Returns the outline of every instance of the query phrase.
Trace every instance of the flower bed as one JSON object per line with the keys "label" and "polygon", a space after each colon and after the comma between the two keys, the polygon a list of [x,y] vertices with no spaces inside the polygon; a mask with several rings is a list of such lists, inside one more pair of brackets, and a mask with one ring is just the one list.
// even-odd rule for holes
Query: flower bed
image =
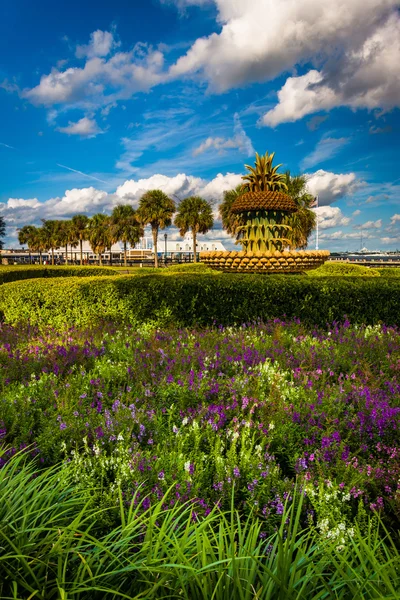
{"label": "flower bed", "polygon": [[[40,332],[32,327],[2,326],[0,358],[3,391],[0,407],[0,436],[9,449],[1,460],[5,461],[20,448],[26,448],[46,466],[67,459],[73,466],[77,483],[101,487],[98,504],[115,504],[121,487],[125,503],[144,501],[143,508],[154,505],[173,486],[169,502],[170,507],[193,501],[199,513],[207,514],[216,504],[228,508],[234,487],[237,507],[247,512],[253,508],[264,521],[265,534],[279,521],[286,498],[292,494],[296,479],[306,494],[307,517],[322,533],[345,538],[355,518],[362,521],[366,513],[383,515],[390,526],[396,525],[399,512],[400,332],[396,327],[335,325],[328,330],[306,328],[298,322],[274,321],[235,328],[213,328],[205,330],[139,331],[105,324],[88,335],[78,330]],[[344,530],[331,529],[339,517]]]}

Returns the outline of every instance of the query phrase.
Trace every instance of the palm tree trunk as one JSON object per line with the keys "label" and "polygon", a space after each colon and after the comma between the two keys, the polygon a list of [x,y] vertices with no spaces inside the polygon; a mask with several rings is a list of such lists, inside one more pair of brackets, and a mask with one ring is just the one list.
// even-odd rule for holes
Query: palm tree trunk
{"label": "palm tree trunk", "polygon": [[66,257],[65,262],[66,260],[66,265],[68,265],[68,245],[67,243],[65,248],[66,252]]}
{"label": "palm tree trunk", "polygon": [[39,264],[42,265],[42,252],[40,249],[39,254]]}
{"label": "palm tree trunk", "polygon": [[82,252],[83,242],[81,238],[80,240],[80,264],[82,267],[83,263],[83,250]]}
{"label": "palm tree trunk", "polygon": [[112,259],[113,261],[112,256],[112,246],[110,246],[110,266],[113,264]]}
{"label": "palm tree trunk", "polygon": [[154,264],[155,268],[158,268],[158,257],[157,250],[158,232],[158,228],[154,227],[155,228],[152,228],[153,241],[154,259]]}
{"label": "palm tree trunk", "polygon": [[99,252],[99,266],[102,266],[103,265],[102,258],[102,254],[103,253]]}
{"label": "palm tree trunk", "polygon": [[127,243],[128,242],[124,241],[124,266],[127,267]]}
{"label": "palm tree trunk", "polygon": [[52,266],[54,266],[54,249],[52,246],[51,250],[52,256]]}
{"label": "palm tree trunk", "polygon": [[192,228],[193,242],[193,253],[194,251],[193,258],[193,262],[196,263],[197,263],[197,254],[196,250],[197,244],[197,233],[194,228],[193,230]]}

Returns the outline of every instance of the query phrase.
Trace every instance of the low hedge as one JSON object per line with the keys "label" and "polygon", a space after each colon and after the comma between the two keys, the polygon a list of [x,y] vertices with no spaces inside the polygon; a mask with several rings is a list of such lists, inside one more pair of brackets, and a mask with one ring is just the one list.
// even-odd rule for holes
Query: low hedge
{"label": "low hedge", "polygon": [[400,324],[400,280],[385,278],[315,278],[275,275],[264,277],[242,274],[221,274],[217,276],[206,274],[183,274],[178,277],[167,277],[158,275],[111,277],[59,280],[44,279],[11,283],[0,288],[0,310],[8,323],[27,322],[58,327],[67,324],[82,326],[91,324],[102,319],[133,323],[156,322],[163,326],[169,323],[181,326],[220,324],[229,325],[276,317],[298,317],[308,323],[323,326],[336,320],[342,320],[346,316],[354,323],[373,324],[380,321],[389,325]]}
{"label": "low hedge", "polygon": [[375,270],[379,271],[381,277],[389,277],[400,278],[400,267],[383,267]]}
{"label": "low hedge", "polygon": [[381,272],[377,269],[347,262],[337,262],[329,261],[320,267],[314,270],[308,271],[307,275],[314,277],[338,276],[353,277],[379,277]]}
{"label": "low hedge", "polygon": [[0,284],[29,279],[38,278],[79,277],[102,276],[119,275],[118,271],[108,267],[86,266],[57,266],[59,267],[27,265],[28,266],[0,266]]}

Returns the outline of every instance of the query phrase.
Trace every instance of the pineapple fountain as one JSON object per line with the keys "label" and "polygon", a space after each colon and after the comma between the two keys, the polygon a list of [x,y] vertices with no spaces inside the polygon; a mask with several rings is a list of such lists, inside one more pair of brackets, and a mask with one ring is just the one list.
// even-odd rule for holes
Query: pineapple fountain
{"label": "pineapple fountain", "polygon": [[329,251],[289,251],[290,240],[286,237],[291,229],[289,222],[290,216],[298,210],[295,201],[285,193],[287,187],[284,181],[285,176],[277,172],[281,165],[272,166],[274,154],[263,156],[256,155],[255,168],[246,165],[249,173],[242,177],[243,181],[242,192],[233,203],[230,210],[236,221],[237,243],[242,244],[242,251],[218,252],[200,252],[200,261],[215,269],[231,272],[271,273],[275,272],[298,273],[321,266],[329,256]]}

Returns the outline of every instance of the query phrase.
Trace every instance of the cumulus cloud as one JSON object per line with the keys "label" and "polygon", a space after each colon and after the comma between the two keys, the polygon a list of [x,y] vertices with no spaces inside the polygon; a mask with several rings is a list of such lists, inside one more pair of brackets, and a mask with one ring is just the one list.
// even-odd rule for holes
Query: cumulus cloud
{"label": "cumulus cloud", "polygon": [[[101,107],[121,99],[131,98],[137,91],[147,91],[158,84],[191,77],[208,81],[210,90],[218,93],[253,82],[267,81],[299,65],[311,64],[312,68],[305,74],[289,77],[278,94],[278,104],[264,115],[262,122],[272,127],[286,121],[293,121],[312,113],[342,105],[354,108],[392,108],[400,103],[400,77],[398,67],[400,56],[400,18],[397,11],[398,0],[328,0],[318,3],[313,0],[287,0],[275,3],[264,0],[241,2],[237,0],[213,0],[216,6],[219,31],[198,39],[173,65],[165,66],[163,52],[139,42],[130,52],[119,52],[112,32],[98,30],[92,33],[88,44],[77,47],[77,57],[84,60],[83,66],[69,66],[59,63],[33,88],[17,92],[34,104],[49,106],[56,104]],[[180,9],[192,5],[206,5],[208,0],[173,0]],[[14,86],[4,82],[10,91],[15,91]]]}
{"label": "cumulus cloud", "polygon": [[[143,43],[137,43],[130,52],[115,52],[108,58],[94,54],[86,55],[86,61],[83,67],[70,67],[64,70],[53,68],[49,74],[42,76],[38,85],[31,89],[23,90],[22,96],[37,105],[51,106],[55,104],[74,105],[81,105],[93,107],[108,105],[120,99],[129,98],[137,91],[147,91],[153,86],[165,79],[163,74],[164,58],[162,53]],[[105,42],[102,51],[106,51]]]}
{"label": "cumulus cloud", "polygon": [[86,45],[78,45],[75,53],[78,58],[86,57],[90,58],[97,57],[106,57],[111,51],[111,50],[119,45],[114,39],[114,37],[112,33],[108,31],[97,30],[90,35],[90,42]]}
{"label": "cumulus cloud", "polygon": [[396,248],[398,248],[400,244],[400,236],[397,236],[393,237],[384,237],[380,238],[381,243],[385,245],[390,245],[394,247],[396,244]]}
{"label": "cumulus cloud", "polygon": [[344,216],[340,208],[338,207],[327,206],[323,206],[315,209],[317,214],[318,222],[320,229],[325,229],[342,226],[347,226],[350,222],[350,218]]}
{"label": "cumulus cloud", "polygon": [[[246,3],[235,0],[214,0],[218,10],[218,19],[222,26],[221,32],[197,40],[190,49],[170,70],[174,75],[179,76],[202,72],[214,90],[221,92],[250,82],[270,80],[297,64],[316,58],[329,64],[329,58],[338,54],[338,48],[342,49],[343,64],[350,72],[352,67],[362,69],[365,65],[362,59],[370,60],[377,42],[383,42],[378,50],[380,67],[386,67],[393,74],[391,61],[386,65],[386,56],[381,56],[387,49],[391,50],[390,44],[386,42],[385,35],[391,34],[391,41],[395,41],[396,23],[386,24],[390,14],[395,14],[396,0],[326,0],[316,4],[314,0],[292,0],[276,3],[254,0]],[[347,77],[353,73],[344,73]]]}
{"label": "cumulus cloud", "polygon": [[[283,122],[293,122],[307,115],[323,110],[329,110],[338,106],[346,106],[353,109],[364,108],[368,109],[381,108],[387,110],[399,105],[400,91],[400,77],[398,67],[400,59],[400,16],[395,12],[382,22],[382,10],[386,11],[390,2],[380,3],[381,11],[377,6],[373,8],[371,2],[367,2],[366,9],[367,22],[361,20],[359,24],[353,23],[354,31],[350,32],[351,39],[346,43],[343,39],[343,49],[341,55],[335,54],[331,61],[327,61],[321,70],[313,69],[301,76],[288,78],[278,93],[278,104],[264,115],[262,123],[273,128]],[[364,4],[353,1],[348,4],[350,10],[359,4],[359,9]],[[377,17],[380,12],[381,17],[374,21],[371,8]]]}
{"label": "cumulus cloud", "polygon": [[400,214],[394,214],[390,219],[390,224],[393,225],[394,225],[399,222],[400,224]]}
{"label": "cumulus cloud", "polygon": [[68,126],[62,127],[57,128],[57,131],[70,135],[78,135],[81,137],[92,138],[99,134],[104,133],[99,127],[94,119],[89,119],[88,117],[84,117],[76,122],[69,122]]}
{"label": "cumulus cloud", "polygon": [[350,139],[345,137],[339,138],[323,137],[317,144],[313,151],[300,162],[301,169],[307,169],[327,160],[335,156],[342,148],[344,146],[349,143]]}
{"label": "cumulus cloud", "polygon": [[329,205],[343,197],[353,194],[359,187],[363,185],[361,181],[357,179],[355,173],[341,174],[337,174],[320,169],[307,178],[307,185],[309,192],[315,196],[318,196],[319,202],[319,206],[325,206]]}
{"label": "cumulus cloud", "polygon": [[372,221],[373,220],[368,221],[363,224],[355,226],[354,228],[360,230],[380,229],[382,226],[382,219],[378,219],[380,220]]}
{"label": "cumulus cloud", "polygon": [[254,155],[255,151],[250,139],[243,128],[240,120],[238,114],[234,114],[235,122],[234,131],[235,135],[231,138],[215,137],[209,137],[196,148],[193,150],[193,156],[197,156],[211,149],[217,150],[219,153],[223,153],[226,149],[236,149],[248,156]]}

